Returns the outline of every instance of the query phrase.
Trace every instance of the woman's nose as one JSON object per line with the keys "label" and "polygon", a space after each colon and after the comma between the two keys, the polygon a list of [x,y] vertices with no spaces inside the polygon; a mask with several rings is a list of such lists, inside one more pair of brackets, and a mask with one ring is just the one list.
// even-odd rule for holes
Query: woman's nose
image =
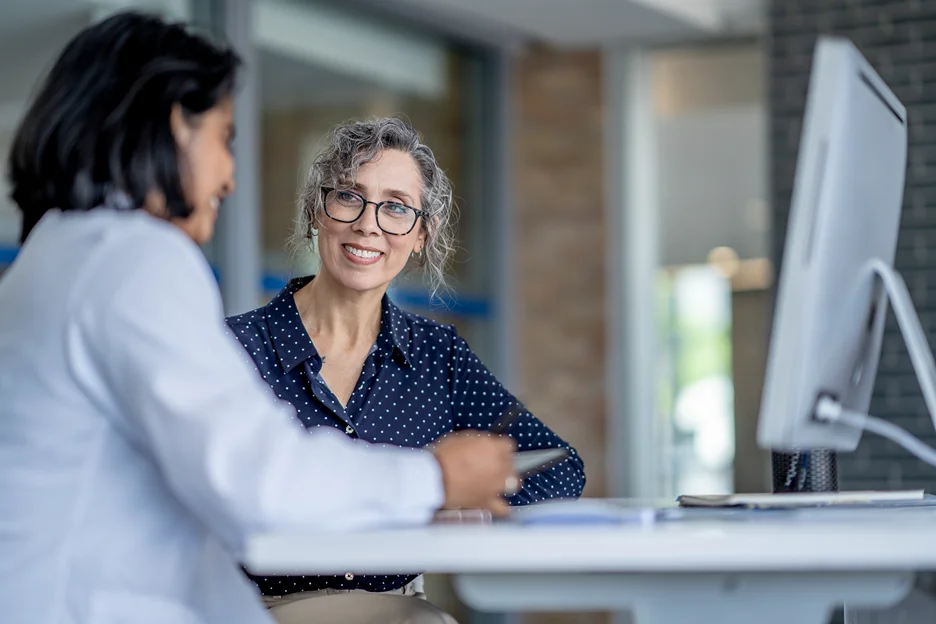
{"label": "woman's nose", "polygon": [[355,229],[365,234],[375,233],[379,233],[380,229],[377,223],[377,207],[372,203],[368,203],[365,207],[364,211],[360,218],[354,222]]}

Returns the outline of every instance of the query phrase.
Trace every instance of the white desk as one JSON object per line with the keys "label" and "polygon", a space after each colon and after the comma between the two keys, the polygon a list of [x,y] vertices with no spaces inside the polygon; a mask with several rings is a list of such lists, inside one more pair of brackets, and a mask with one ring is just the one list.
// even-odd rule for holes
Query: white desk
{"label": "white desk", "polygon": [[455,573],[457,590],[466,604],[483,611],[544,611],[633,610],[638,624],[697,622],[783,624],[825,624],[831,609],[847,603],[851,607],[885,607],[898,603],[911,591],[915,571],[936,570],[936,508],[923,509],[807,512],[794,517],[764,514],[755,520],[711,519],[614,526],[524,527],[502,524],[483,526],[445,526],[339,534],[259,535],[249,542],[245,564],[254,572],[264,574],[424,573]]}

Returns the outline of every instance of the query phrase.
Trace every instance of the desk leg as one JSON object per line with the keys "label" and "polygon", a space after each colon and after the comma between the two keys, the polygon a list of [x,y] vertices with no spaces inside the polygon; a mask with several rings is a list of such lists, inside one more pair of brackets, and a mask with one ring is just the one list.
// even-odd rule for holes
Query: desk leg
{"label": "desk leg", "polygon": [[933,624],[936,620],[936,574],[925,572],[917,574],[915,584],[911,592],[898,604],[885,608],[872,609],[854,607],[846,604],[845,611],[845,624]]}
{"label": "desk leg", "polygon": [[635,624],[671,624],[675,622],[717,622],[721,624],[791,624],[826,624],[833,609],[845,604],[867,607],[887,607],[896,604],[909,593],[914,579],[911,573],[831,573],[687,574],[547,574],[543,573],[491,574],[469,574],[456,576],[455,586],[463,601],[473,608],[491,612],[542,611],[633,611]]}

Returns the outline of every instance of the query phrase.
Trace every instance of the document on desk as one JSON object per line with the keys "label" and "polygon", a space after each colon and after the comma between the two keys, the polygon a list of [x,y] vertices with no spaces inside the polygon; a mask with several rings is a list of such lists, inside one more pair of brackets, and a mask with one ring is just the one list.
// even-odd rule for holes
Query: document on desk
{"label": "document on desk", "polygon": [[925,502],[931,497],[926,497],[924,490],[903,490],[899,491],[866,491],[820,492],[734,494],[730,495],[684,495],[677,498],[681,507],[721,508],[731,507],[736,508],[764,508],[781,509],[842,506],[865,506],[911,504]]}
{"label": "document on desk", "polygon": [[629,524],[650,525],[662,518],[662,510],[650,507],[634,507],[617,504],[612,501],[599,499],[581,499],[577,500],[549,501],[512,509],[509,521],[526,526],[589,525],[618,525]]}

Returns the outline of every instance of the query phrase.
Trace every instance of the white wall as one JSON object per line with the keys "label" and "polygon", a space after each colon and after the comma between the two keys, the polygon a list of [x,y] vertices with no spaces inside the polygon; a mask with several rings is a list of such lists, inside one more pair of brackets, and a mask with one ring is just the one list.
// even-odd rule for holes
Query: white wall
{"label": "white wall", "polygon": [[767,257],[768,225],[766,166],[766,110],[760,105],[742,105],[707,110],[661,119],[657,123],[658,169],[661,183],[658,193],[661,223],[661,263],[668,266],[704,262],[709,252],[717,246],[732,247],[741,259]]}
{"label": "white wall", "polygon": [[742,259],[768,257],[768,238],[767,123],[763,58],[760,45],[752,42],[656,51],[653,55],[653,106],[658,188],[656,209],[660,220],[660,264],[667,266],[705,262],[709,251],[718,246],[732,247]]}

